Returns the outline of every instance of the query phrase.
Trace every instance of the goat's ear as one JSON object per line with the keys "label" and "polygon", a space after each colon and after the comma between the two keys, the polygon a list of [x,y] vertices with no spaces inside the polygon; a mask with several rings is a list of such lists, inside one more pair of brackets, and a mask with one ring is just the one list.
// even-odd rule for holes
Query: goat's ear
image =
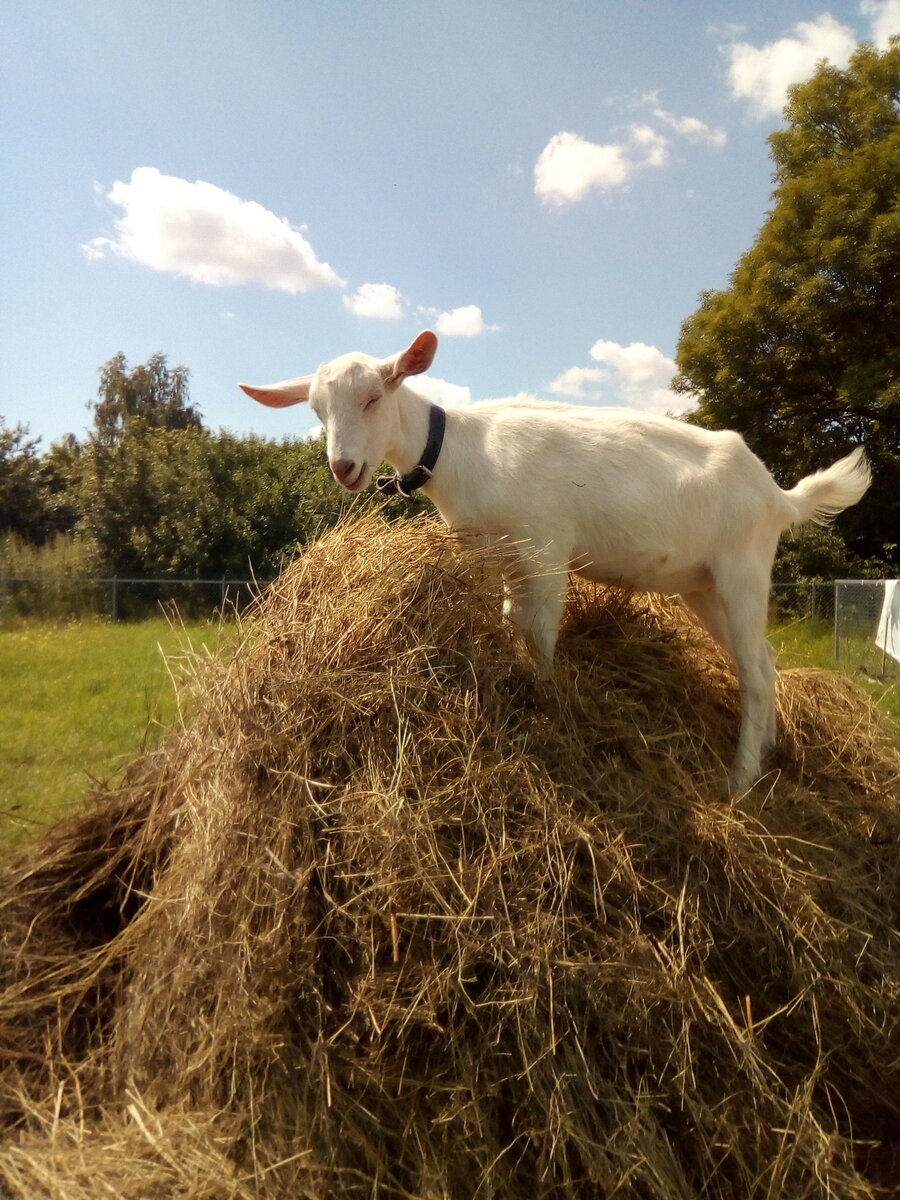
{"label": "goat's ear", "polygon": [[242,383],[237,384],[247,395],[265,406],[279,408],[291,406],[301,402],[308,401],[310,388],[314,375],[309,375],[287,380],[265,386],[255,386]]}
{"label": "goat's ear", "polygon": [[387,384],[398,385],[408,376],[420,374],[426,371],[432,363],[437,349],[438,341],[434,333],[426,330],[419,334],[407,349],[393,359],[386,360],[382,368]]}

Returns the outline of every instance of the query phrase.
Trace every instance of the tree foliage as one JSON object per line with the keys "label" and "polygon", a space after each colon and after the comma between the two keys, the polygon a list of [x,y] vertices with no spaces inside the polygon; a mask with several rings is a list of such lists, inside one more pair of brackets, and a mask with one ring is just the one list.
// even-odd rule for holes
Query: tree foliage
{"label": "tree foliage", "polygon": [[130,370],[124,354],[119,352],[100,369],[100,384],[97,400],[91,405],[94,415],[93,442],[103,445],[116,445],[126,436],[143,428],[173,430],[203,427],[199,410],[188,403],[189,371],[183,365],[170,369],[163,354],[156,353],[145,363]]}
{"label": "tree foliage", "polygon": [[0,532],[8,532],[37,541],[44,540],[44,512],[40,484],[40,461],[37,453],[38,439],[30,439],[28,428],[20,425],[10,428],[0,416]]}
{"label": "tree foliage", "polygon": [[736,428],[783,482],[792,483],[864,442],[876,479],[867,499],[840,520],[855,553],[900,563],[900,253],[900,38],[881,54],[866,44],[859,48],[845,71],[823,64],[808,82],[792,87],[785,113],[787,125],[769,138],[775,169],[774,205],[751,248],[740,258],[726,290],[704,293],[699,309],[684,323],[678,347],[676,390],[696,393],[700,404],[692,419],[710,428]]}
{"label": "tree foliage", "polygon": [[28,427],[20,425],[10,428],[0,416],[0,534],[9,534],[30,544],[40,546],[57,534],[71,529],[77,519],[72,490],[74,457],[77,453],[77,444],[73,438],[63,439],[42,456],[39,451],[40,438],[30,438]]}

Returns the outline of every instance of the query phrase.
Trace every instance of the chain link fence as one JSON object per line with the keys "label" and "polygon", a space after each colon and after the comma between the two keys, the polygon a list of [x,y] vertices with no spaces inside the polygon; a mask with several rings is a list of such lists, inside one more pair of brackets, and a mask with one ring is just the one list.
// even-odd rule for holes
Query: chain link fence
{"label": "chain link fence", "polygon": [[891,580],[840,580],[835,583],[834,651],[836,659],[846,664],[849,669],[877,680],[892,680],[900,677],[900,584]]}
{"label": "chain link fence", "polygon": [[[271,581],[239,579],[171,579],[23,576],[0,576],[0,624],[27,618],[63,620],[91,617],[119,620],[138,619],[175,608],[183,617],[203,619],[225,611],[242,610]],[[835,612],[835,583],[777,583],[773,585],[770,607],[770,624],[780,624],[804,619],[833,622]]]}
{"label": "chain link fence", "polygon": [[808,582],[800,583],[788,582],[786,583],[773,583],[770,595],[769,620],[770,625],[784,624],[798,620],[807,620],[830,623],[834,621],[835,607],[835,582]]}
{"label": "chain link fence", "polygon": [[166,611],[176,611],[185,619],[207,619],[223,613],[240,611],[256,598],[268,581],[237,579],[165,579],[61,577],[0,577],[0,626],[25,619],[36,619],[67,621],[89,617],[106,618],[114,621],[142,619]]}
{"label": "chain link fence", "polygon": [[[239,579],[169,579],[24,576],[0,576],[0,622],[18,618],[71,619],[88,616],[109,618],[113,620],[142,618],[164,609],[176,608],[186,617],[206,617],[228,609],[243,609],[271,581]],[[835,617],[835,583],[777,583],[773,585],[769,620],[774,624],[801,619],[832,622]]]}
{"label": "chain link fence", "polygon": [[[241,579],[170,579],[0,576],[0,627],[30,618],[64,621],[92,617],[120,620],[142,619],[164,611],[176,611],[184,619],[206,619],[244,609],[270,581]],[[832,582],[774,583],[770,600],[770,625],[809,620],[834,629],[834,657],[852,670],[877,679],[900,678],[900,631],[896,647],[878,634],[885,619],[885,599],[890,580],[841,580]],[[900,628],[900,583],[896,592],[897,624]]]}

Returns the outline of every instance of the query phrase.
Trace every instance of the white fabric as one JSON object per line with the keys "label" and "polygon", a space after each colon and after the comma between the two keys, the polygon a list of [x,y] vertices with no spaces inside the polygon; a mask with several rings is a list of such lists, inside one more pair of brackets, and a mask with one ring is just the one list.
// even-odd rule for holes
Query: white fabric
{"label": "white fabric", "polygon": [[884,599],[875,639],[875,645],[900,662],[900,580],[885,580]]}

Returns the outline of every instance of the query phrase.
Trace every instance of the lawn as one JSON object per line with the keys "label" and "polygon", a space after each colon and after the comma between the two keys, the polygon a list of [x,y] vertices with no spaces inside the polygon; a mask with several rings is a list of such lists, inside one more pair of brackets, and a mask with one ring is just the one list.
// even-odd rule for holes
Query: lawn
{"label": "lawn", "polygon": [[178,658],[191,648],[215,648],[227,634],[218,625],[202,623],[173,627],[162,618],[132,624],[85,621],[64,626],[32,622],[0,634],[0,841],[21,840],[36,825],[46,824],[75,806],[95,781],[108,781],[145,747],[153,744],[176,713],[175,690],[165,656],[171,656],[171,672],[178,673]]}

